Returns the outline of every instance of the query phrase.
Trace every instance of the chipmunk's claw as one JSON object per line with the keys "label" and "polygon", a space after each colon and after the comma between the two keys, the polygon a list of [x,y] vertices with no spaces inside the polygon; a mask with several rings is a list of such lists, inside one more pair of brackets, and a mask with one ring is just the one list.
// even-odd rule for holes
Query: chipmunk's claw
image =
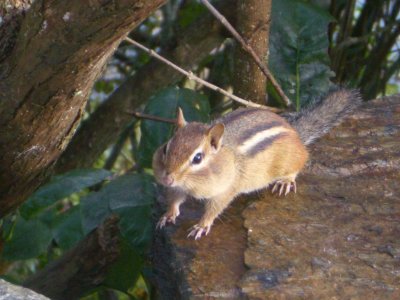
{"label": "chipmunk's claw", "polygon": [[197,224],[190,228],[190,231],[187,237],[194,237],[195,240],[197,240],[201,238],[202,237],[203,233],[207,236],[210,231],[211,225],[207,226],[204,226],[204,227]]}
{"label": "chipmunk's claw", "polygon": [[295,194],[297,192],[297,188],[296,181],[291,181],[279,180],[275,182],[274,181],[273,186],[271,191],[273,195],[276,191],[277,192],[279,196],[286,196],[292,190],[293,190]]}
{"label": "chipmunk's claw", "polygon": [[164,214],[159,220],[156,225],[156,229],[161,229],[166,226],[166,225],[170,223],[175,224],[177,216],[171,216],[173,215]]}

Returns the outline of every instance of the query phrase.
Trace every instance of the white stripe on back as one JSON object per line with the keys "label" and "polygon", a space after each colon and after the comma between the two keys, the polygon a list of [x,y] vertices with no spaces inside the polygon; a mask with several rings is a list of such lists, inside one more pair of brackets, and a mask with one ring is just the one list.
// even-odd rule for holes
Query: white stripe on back
{"label": "white stripe on back", "polygon": [[275,127],[261,131],[257,133],[252,136],[238,147],[239,152],[241,153],[245,153],[254,146],[268,138],[273,137],[281,133],[290,131],[290,130],[284,127],[280,126],[281,127]]}

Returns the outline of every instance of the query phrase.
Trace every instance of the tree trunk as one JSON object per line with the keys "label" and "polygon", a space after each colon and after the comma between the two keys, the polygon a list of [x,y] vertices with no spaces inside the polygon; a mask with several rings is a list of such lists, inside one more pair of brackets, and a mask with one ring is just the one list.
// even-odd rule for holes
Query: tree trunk
{"label": "tree trunk", "polygon": [[0,94],[0,218],[14,209],[22,202],[48,177],[51,167],[55,163],[69,141],[81,119],[90,92],[94,82],[101,72],[108,59],[123,38],[155,9],[165,2],[165,0],[92,1],[84,5],[79,0],[63,1],[36,0],[28,11],[5,22],[0,28]]}
{"label": "tree trunk", "polygon": [[[267,60],[268,40],[271,16],[271,8],[272,0],[237,0],[236,28],[247,43],[251,46],[259,57],[263,60]],[[234,89],[236,95],[245,99],[261,104],[265,104],[267,99],[266,88],[266,78],[250,55],[237,45],[235,56]]]}
{"label": "tree trunk", "polygon": [[[61,173],[76,168],[90,168],[97,159],[111,144],[116,142],[119,135],[133,118],[125,112],[135,110],[147,100],[156,91],[174,83],[183,78],[183,75],[158,61],[153,60],[134,75],[126,80],[91,116],[88,120],[84,122],[60,159],[56,166],[56,172]],[[162,54],[168,57],[175,63],[186,69],[191,69],[207,56],[211,50],[220,45],[223,40],[221,33],[222,24],[208,13],[180,34],[177,40],[177,47],[171,51]],[[228,0],[219,3],[218,9],[229,18],[232,2]]]}

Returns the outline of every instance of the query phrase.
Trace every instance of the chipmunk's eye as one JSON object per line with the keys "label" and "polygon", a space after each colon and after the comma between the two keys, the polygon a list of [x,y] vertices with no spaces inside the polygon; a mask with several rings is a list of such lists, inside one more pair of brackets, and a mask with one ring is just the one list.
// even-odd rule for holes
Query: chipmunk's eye
{"label": "chipmunk's eye", "polygon": [[167,153],[167,145],[164,145],[164,146],[162,150],[164,155],[168,154]]}
{"label": "chipmunk's eye", "polygon": [[200,164],[203,158],[203,154],[200,152],[198,153],[193,157],[192,162],[194,164]]}

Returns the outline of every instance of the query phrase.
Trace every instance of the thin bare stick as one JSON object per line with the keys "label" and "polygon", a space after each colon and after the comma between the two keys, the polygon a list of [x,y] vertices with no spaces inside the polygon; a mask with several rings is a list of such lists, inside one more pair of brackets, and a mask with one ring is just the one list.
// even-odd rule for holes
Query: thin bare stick
{"label": "thin bare stick", "polygon": [[130,43],[137,47],[146,52],[151,56],[161,61],[166,64],[188,77],[188,79],[193,80],[213,90],[221,93],[233,100],[247,106],[260,108],[264,108],[274,112],[279,111],[278,109],[271,107],[264,106],[241,98],[236,96],[231,93],[200,78],[192,73],[181,68],[165,58],[158,54],[154,51],[127,37],[125,40]]}
{"label": "thin bare stick", "polygon": [[200,0],[218,20],[228,29],[235,38],[242,46],[253,58],[256,63],[260,69],[268,79],[273,86],[284,102],[286,106],[290,106],[291,102],[282,89],[268,68],[262,61],[250,45],[248,45],[240,35],[228,21],[223,15],[216,10],[214,6],[212,6],[208,0]]}
{"label": "thin bare stick", "polygon": [[158,116],[150,115],[138,112],[133,111],[128,111],[127,113],[134,116],[134,117],[139,118],[151,120],[160,122],[176,124],[176,120],[175,119],[171,119],[159,117]]}

